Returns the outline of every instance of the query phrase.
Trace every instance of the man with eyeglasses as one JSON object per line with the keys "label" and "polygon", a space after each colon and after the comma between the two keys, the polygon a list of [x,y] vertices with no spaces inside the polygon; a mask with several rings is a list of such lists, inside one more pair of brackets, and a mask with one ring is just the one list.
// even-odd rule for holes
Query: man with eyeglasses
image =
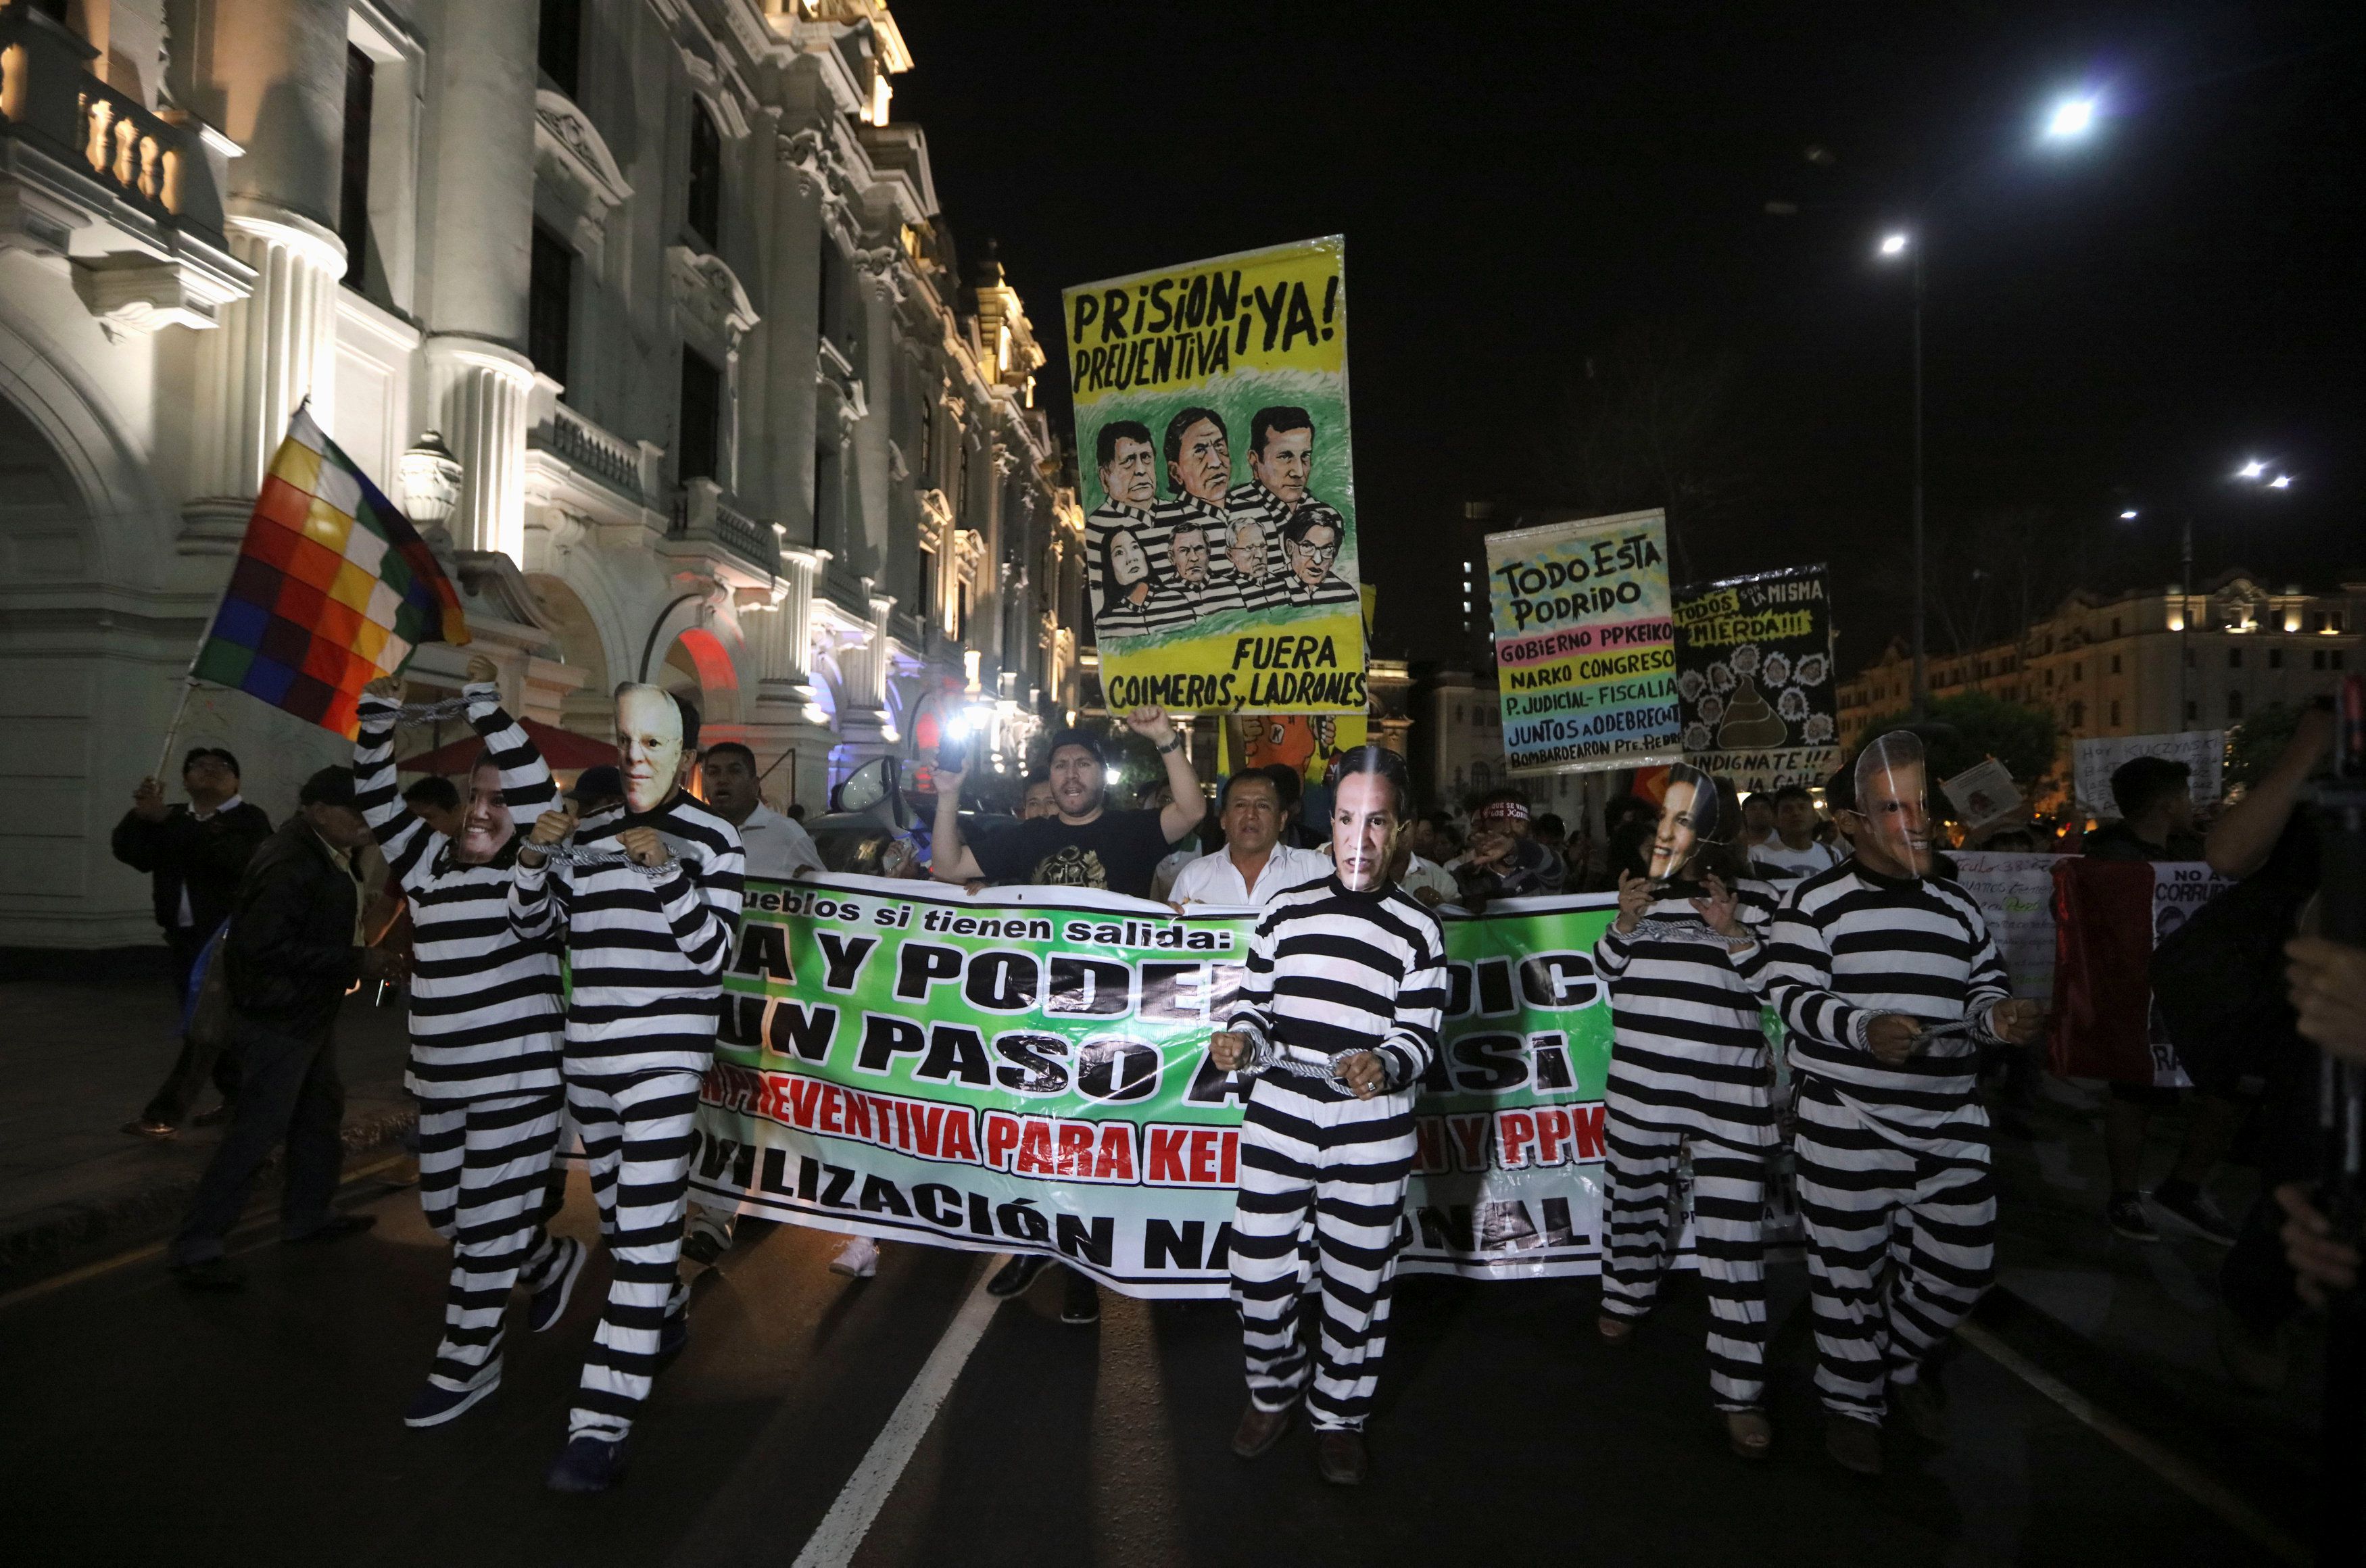
{"label": "man with eyeglasses", "polygon": [[1345,538],[1345,523],[1337,512],[1321,502],[1308,502],[1281,530],[1283,556],[1290,571],[1286,585],[1291,604],[1301,606],[1361,605],[1358,587],[1332,570]]}

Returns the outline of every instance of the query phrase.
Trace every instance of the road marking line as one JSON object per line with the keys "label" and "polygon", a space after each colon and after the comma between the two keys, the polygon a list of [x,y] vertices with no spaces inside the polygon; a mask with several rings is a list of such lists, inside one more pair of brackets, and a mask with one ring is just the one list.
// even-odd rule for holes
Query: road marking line
{"label": "road marking line", "polygon": [[[0,1296],[0,1313],[20,1304],[163,1254],[170,1242],[161,1239],[51,1277]],[[407,1154],[396,1153],[342,1173],[340,1186],[370,1177],[409,1158]]]}
{"label": "road marking line", "polygon": [[2220,1518],[2284,1561],[2304,1565],[2315,1560],[2308,1549],[2275,1526],[2228,1488],[2158,1444],[2133,1429],[2020,1354],[1983,1326],[1967,1322],[1958,1325],[1958,1336]]}
{"label": "road marking line", "polygon": [[793,1568],[847,1568],[928,1430],[1002,1301],[987,1294],[986,1283],[1007,1257],[994,1257],[828,1511],[795,1559]]}

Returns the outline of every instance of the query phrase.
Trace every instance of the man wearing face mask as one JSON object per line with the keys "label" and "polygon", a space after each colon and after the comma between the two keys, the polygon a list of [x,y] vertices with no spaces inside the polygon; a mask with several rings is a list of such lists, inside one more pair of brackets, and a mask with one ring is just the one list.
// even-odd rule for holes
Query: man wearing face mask
{"label": "man wearing face mask", "polygon": [[[1256,1073],[1243,1121],[1232,1256],[1233,1295],[1241,1316],[1250,1399],[1231,1442],[1238,1457],[1257,1458],[1279,1439],[1302,1390],[1318,1439],[1318,1470],[1332,1484],[1358,1485],[1369,1468],[1362,1438],[1385,1348],[1393,1273],[1404,1236],[1403,1208],[1415,1143],[1412,1110],[1420,1078],[1436,1058],[1447,991],[1442,934],[1435,915],[1386,876],[1409,819],[1409,785],[1402,757],[1369,745],[1344,756],[1333,818],[1334,875],[1277,896],[1255,931],[1238,998],[1210,1047],[1216,1068]],[[1321,1321],[1312,1359],[1299,1330],[1302,1301],[1318,1270]],[[1301,1232],[1311,1226],[1315,1245],[1301,1249]]]}
{"label": "man wearing face mask", "polygon": [[544,813],[520,854],[508,904],[511,928],[528,940],[563,934],[573,980],[565,1019],[565,1081],[569,1114],[580,1131],[613,1267],[608,1301],[569,1419],[569,1441],[546,1475],[555,1491],[604,1492],[622,1477],[624,1442],[658,1370],[687,1342],[686,1294],[677,1277],[700,1079],[713,1058],[722,972],[742,906],[743,848],[734,826],[679,787],[697,741],[697,711],[661,688],[630,683],[618,687],[614,711],[624,801],[578,823],[571,807]]}
{"label": "man wearing face mask", "polygon": [[1828,797],[1854,847],[1849,861],[1790,885],[1766,940],[1733,954],[1735,967],[1781,1015],[1799,1084],[1796,1141],[1798,1200],[1807,1236],[1827,1450],[1842,1466],[1868,1475],[1881,1473],[1880,1422],[1895,1408],[1930,1442],[1945,1440],[1945,1416],[1923,1366],[1993,1279],[1996,1208],[1988,1119],[1976,1092],[1980,1045],[2031,1043],[2045,1023],[2041,1003],[2011,998],[2008,974],[1975,900],[1955,883],[1934,877],[1924,753],[1910,731],[1877,735],[1829,787]]}
{"label": "man wearing face mask", "polygon": [[454,1420],[499,1386],[507,1297],[522,1277],[533,1292],[527,1321],[538,1332],[558,1320],[586,1259],[581,1242],[551,1239],[539,1219],[540,1195],[561,1128],[561,1008],[558,948],[548,940],[524,941],[511,933],[506,909],[519,846],[513,812],[538,813],[558,798],[548,768],[524,731],[500,706],[496,666],[481,655],[469,660],[464,691],[470,723],[485,743],[452,833],[433,826],[398,794],[393,746],[402,684],[396,677],[371,682],[360,696],[355,757],[357,801],[412,910],[414,969],[410,999],[411,1057],[405,1085],[420,1101],[420,1204],[430,1228],[454,1245],[442,1339],[426,1382],[403,1417],[413,1428]]}

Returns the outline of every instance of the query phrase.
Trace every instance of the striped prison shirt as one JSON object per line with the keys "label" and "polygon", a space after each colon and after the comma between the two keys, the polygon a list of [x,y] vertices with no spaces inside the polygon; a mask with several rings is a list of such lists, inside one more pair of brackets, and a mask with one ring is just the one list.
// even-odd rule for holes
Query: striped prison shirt
{"label": "striped prison shirt", "polygon": [[[560,976],[556,944],[513,935],[507,913],[518,834],[487,864],[456,863],[452,842],[409,811],[398,791],[393,740],[399,709],[390,701],[366,694],[358,701],[355,800],[411,906],[414,933],[409,998],[410,1058],[405,1086],[423,1102],[443,1103],[553,1092],[560,1088]],[[521,831],[557,800],[549,769],[525,732],[501,708],[495,685],[467,686],[468,716],[498,768],[506,803]]]}
{"label": "striped prison shirt", "polygon": [[[1631,934],[1606,927],[1594,950],[1597,968],[1608,985],[1615,1033],[1606,1091],[1631,1107],[1634,1119],[1653,1126],[1678,1129],[1753,1153],[1776,1142],[1772,1100],[1774,1064],[1761,1024],[1762,1007],[1757,992],[1729,960],[1726,942],[1682,899],[1654,902]],[[1763,884],[1746,881],[1738,889],[1737,917],[1754,935],[1772,918],[1774,902]]]}
{"label": "striped prison shirt", "polygon": [[1393,882],[1366,893],[1347,890],[1335,874],[1278,895],[1256,928],[1243,980],[1227,1017],[1227,1027],[1281,1048],[1308,1064],[1323,1063],[1342,1050],[1373,1049],[1387,1066],[1390,1088],[1407,1090],[1429,1069],[1439,1050],[1441,1020],[1448,995],[1442,935],[1436,917]]}
{"label": "striped prison shirt", "polygon": [[[1975,1092],[1988,1010],[2010,995],[2009,975],[1975,901],[1955,882],[1940,879],[1893,879],[1871,873],[1853,859],[1789,886],[1763,943],[1734,957],[1735,966],[1777,1013],[1787,1032],[1793,1066],[1835,1092],[1891,1141],[1946,1158],[1984,1158],[1988,1120]],[[1974,1023],[1974,1032],[1942,1035],[1894,1067],[1875,1058],[1866,1043],[1868,1025],[1883,1013],[1907,1014],[1932,1024]]]}
{"label": "striped prison shirt", "polygon": [[735,827],[696,800],[679,792],[652,812],[636,816],[615,807],[580,822],[569,841],[574,847],[616,850],[619,834],[636,825],[654,828],[677,859],[661,878],[629,864],[519,864],[509,904],[512,925],[528,938],[563,931],[569,962],[571,991],[566,1014],[566,1050],[569,1060],[601,1075],[706,1070],[716,1031],[722,975],[742,906],[744,853]]}

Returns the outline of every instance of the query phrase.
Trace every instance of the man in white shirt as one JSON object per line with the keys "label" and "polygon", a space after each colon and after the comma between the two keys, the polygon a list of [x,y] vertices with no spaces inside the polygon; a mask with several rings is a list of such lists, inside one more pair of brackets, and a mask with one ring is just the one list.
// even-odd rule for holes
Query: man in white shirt
{"label": "man in white shirt", "polygon": [[1238,772],[1227,779],[1220,797],[1220,820],[1225,834],[1224,847],[1188,863],[1176,878],[1169,898],[1178,906],[1200,903],[1263,908],[1282,891],[1329,877],[1333,868],[1330,859],[1319,852],[1296,848],[1278,842],[1285,816],[1279,787],[1266,768]]}
{"label": "man in white shirt", "polygon": [[1746,851],[1750,859],[1771,880],[1786,882],[1814,875],[1839,864],[1846,855],[1814,838],[1819,818],[1811,796],[1804,786],[1790,783],[1774,792],[1775,834]]}
{"label": "man in white shirt", "polygon": [[738,742],[722,742],[705,749],[703,770],[707,805],[738,829],[745,855],[747,877],[785,880],[803,872],[827,870],[815,843],[800,823],[772,810],[761,801],[753,751]]}
{"label": "man in white shirt", "polygon": [[[749,878],[782,879],[827,870],[814,842],[800,823],[772,810],[760,799],[753,751],[738,742],[722,742],[704,750],[702,768],[708,807],[738,828]],[[691,1260],[711,1267],[731,1245],[737,1215],[692,1200],[683,1252]],[[850,1238],[830,1265],[834,1271],[853,1277],[870,1277],[876,1270],[877,1249],[868,1238]]]}

